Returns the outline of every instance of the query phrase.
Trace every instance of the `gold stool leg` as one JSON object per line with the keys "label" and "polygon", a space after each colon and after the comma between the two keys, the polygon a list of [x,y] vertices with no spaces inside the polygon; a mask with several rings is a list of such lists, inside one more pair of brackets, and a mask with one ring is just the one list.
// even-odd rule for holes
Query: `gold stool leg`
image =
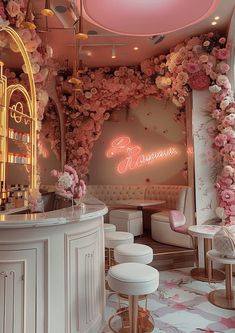
{"label": "gold stool leg", "polygon": [[230,264],[226,264],[225,267],[226,277],[225,281],[226,287],[226,297],[228,300],[232,300],[234,297],[232,282],[233,282],[232,269],[232,265]]}
{"label": "gold stool leg", "polygon": [[130,329],[130,333],[138,333],[137,329],[138,325],[138,296],[129,296],[129,311]]}

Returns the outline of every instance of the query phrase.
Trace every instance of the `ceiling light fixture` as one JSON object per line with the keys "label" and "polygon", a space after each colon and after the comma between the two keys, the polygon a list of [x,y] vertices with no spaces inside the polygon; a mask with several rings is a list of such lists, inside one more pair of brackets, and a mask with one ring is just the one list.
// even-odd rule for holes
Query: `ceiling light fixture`
{"label": "ceiling light fixture", "polygon": [[217,23],[218,22],[214,21],[210,24],[212,25],[216,25]]}
{"label": "ceiling light fixture", "polygon": [[50,1],[51,0],[45,0],[45,5],[43,9],[41,10],[41,14],[44,16],[48,17],[52,17],[54,14],[55,13],[51,10]]}
{"label": "ceiling light fixture", "polygon": [[75,58],[73,72],[72,76],[68,81],[68,83],[75,85],[75,89],[79,87],[78,86],[81,84],[81,80],[78,77],[77,63],[78,57],[78,46],[76,42],[75,51]]}
{"label": "ceiling light fixture", "polygon": [[116,59],[116,52],[114,44],[112,48],[112,53],[111,57],[112,59]]}
{"label": "ceiling light fixture", "polygon": [[220,18],[221,17],[217,16],[213,18],[216,20],[219,20]]}
{"label": "ceiling light fixture", "polygon": [[80,40],[84,40],[88,39],[88,35],[87,34],[83,32],[83,18],[82,14],[83,8],[83,4],[82,0],[80,0],[80,13],[79,18],[75,21],[74,25],[75,29],[75,37]]}
{"label": "ceiling light fixture", "polygon": [[36,29],[36,25],[33,23],[32,18],[31,4],[31,0],[28,0],[26,8],[26,12],[25,17],[23,22],[21,22],[20,27],[24,29],[36,30],[34,29]]}
{"label": "ceiling light fixture", "polygon": [[135,47],[133,48],[135,51],[139,50],[139,47]]}

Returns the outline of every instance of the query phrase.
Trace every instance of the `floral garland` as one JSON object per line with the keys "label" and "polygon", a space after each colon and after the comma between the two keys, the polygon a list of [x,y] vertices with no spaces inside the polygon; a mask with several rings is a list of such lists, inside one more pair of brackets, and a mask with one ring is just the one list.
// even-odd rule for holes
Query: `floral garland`
{"label": "floral garland", "polygon": [[71,164],[83,175],[88,174],[88,166],[94,142],[99,138],[103,122],[114,114],[114,110],[137,106],[143,98],[151,96],[159,100],[168,98],[180,109],[185,109],[185,99],[192,89],[199,90],[209,88],[211,98],[207,108],[209,114],[216,122],[216,126],[213,130],[214,146],[219,155],[222,166],[222,172],[217,178],[216,186],[219,198],[219,206],[225,217],[225,224],[235,223],[235,133],[234,129],[235,121],[235,103],[231,89],[231,85],[226,75],[230,68],[226,61],[230,55],[230,47],[225,38],[216,33],[211,32],[197,37],[189,38],[172,48],[167,55],[162,55],[142,61],[140,66],[112,68],[106,67],[94,69],[90,69],[85,73],[81,74],[82,90],[76,93],[75,98],[71,85],[66,81],[71,74],[65,69],[61,69],[58,73],[57,91],[66,116],[66,143],[67,163]]}

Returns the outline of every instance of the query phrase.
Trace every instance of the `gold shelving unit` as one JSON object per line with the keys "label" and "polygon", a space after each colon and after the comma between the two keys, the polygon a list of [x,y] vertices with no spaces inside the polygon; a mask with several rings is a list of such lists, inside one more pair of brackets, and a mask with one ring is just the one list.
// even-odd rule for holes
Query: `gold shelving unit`
{"label": "gold shelving unit", "polygon": [[[6,168],[8,168],[8,150],[9,128],[9,117],[13,119],[17,123],[23,123],[29,126],[29,135],[30,139],[28,143],[30,147],[30,163],[25,163],[29,169],[30,177],[29,188],[34,190],[37,186],[37,123],[36,100],[36,93],[34,79],[30,60],[22,40],[16,32],[10,27],[0,27],[0,32],[5,31],[15,42],[23,58],[27,73],[28,73],[29,87],[29,93],[23,85],[19,84],[13,84],[8,86],[7,79],[3,74],[4,63],[0,60],[0,179],[2,183],[1,191],[6,192]],[[19,92],[26,99],[24,104],[19,101],[14,104],[12,102],[14,94]]]}

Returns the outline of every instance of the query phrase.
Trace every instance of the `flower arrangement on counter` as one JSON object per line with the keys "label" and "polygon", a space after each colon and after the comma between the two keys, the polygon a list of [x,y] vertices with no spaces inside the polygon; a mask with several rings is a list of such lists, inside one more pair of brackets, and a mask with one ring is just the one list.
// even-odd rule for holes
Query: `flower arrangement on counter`
{"label": "flower arrangement on counter", "polygon": [[219,207],[223,209],[226,215],[225,224],[235,223],[235,133],[234,129],[235,123],[235,102],[227,74],[230,68],[226,62],[230,55],[230,46],[226,39],[214,31],[200,36],[188,38],[171,49],[168,54],[164,54],[142,61],[140,66],[129,67],[123,66],[115,68],[106,67],[88,70],[80,75],[82,82],[82,89],[74,95],[72,87],[68,82],[69,77],[68,71],[61,69],[58,73],[57,91],[66,116],[66,146],[67,162],[72,165],[84,176],[88,173],[89,161],[92,155],[92,150],[94,143],[100,136],[103,122],[113,115],[117,116],[115,111],[137,106],[143,98],[151,96],[159,100],[164,98],[169,99],[176,105],[179,110],[184,110],[186,98],[192,89],[198,90],[209,89],[211,99],[206,107],[209,115],[216,123],[213,133],[214,141],[214,147],[218,152],[223,169],[217,180],[216,186],[219,199]]}
{"label": "flower arrangement on counter", "polygon": [[86,187],[85,182],[81,179],[79,179],[78,175],[75,169],[69,165],[65,165],[64,167],[64,171],[62,172],[58,171],[54,169],[51,171],[51,175],[55,177],[57,177],[58,181],[56,187],[58,193],[63,196],[70,199],[81,199],[86,193]]}

